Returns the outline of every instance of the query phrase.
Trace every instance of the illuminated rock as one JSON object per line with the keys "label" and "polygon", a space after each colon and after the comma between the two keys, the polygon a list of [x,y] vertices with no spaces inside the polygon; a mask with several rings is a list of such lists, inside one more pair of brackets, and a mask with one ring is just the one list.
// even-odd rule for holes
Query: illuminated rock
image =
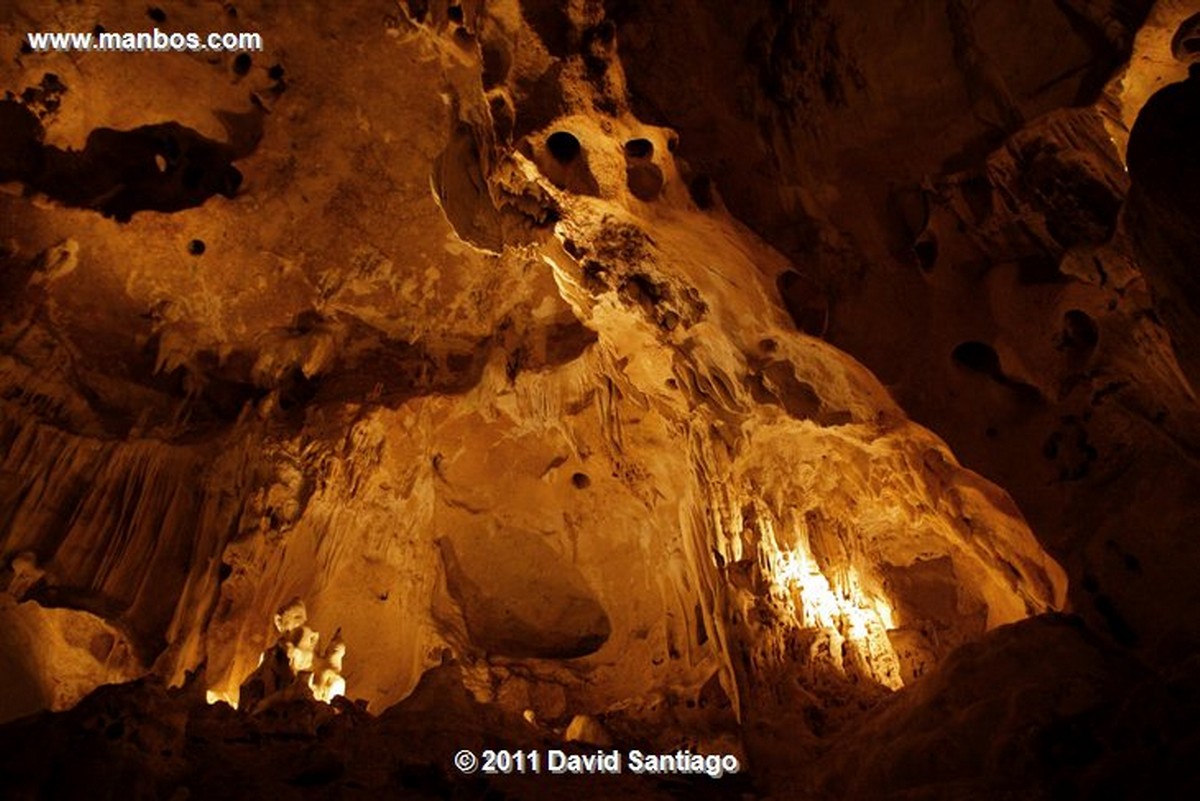
{"label": "illuminated rock", "polygon": [[568,742],[576,742],[604,747],[612,744],[611,737],[600,722],[591,716],[577,715],[572,718],[564,733],[564,739]]}
{"label": "illuminated rock", "polygon": [[19,600],[23,598],[40,581],[45,577],[45,571],[38,567],[36,554],[27,551],[18,554],[12,558],[9,567],[11,574],[6,591],[10,595]]}
{"label": "illuminated rock", "polygon": [[[765,1],[729,4],[535,2],[340,4],[313,26],[290,10],[244,0],[219,14],[268,35],[264,54],[88,54],[22,54],[13,20],[52,24],[39,0],[20,0],[0,31],[14,56],[0,64],[0,290],[0,580],[10,591],[0,655],[10,687],[2,716],[69,705],[88,689],[146,673],[175,686],[203,664],[208,709],[186,712],[212,739],[187,745],[198,765],[265,732],[323,736],[312,773],[273,773],[295,763],[283,748],[262,771],[291,786],[337,782],[364,749],[354,780],[380,775],[398,741],[420,741],[425,766],[466,745],[602,726],[613,742],[744,755],[766,787],[786,773],[781,797],[803,796],[805,772],[843,736],[849,766],[917,729],[976,647],[982,650],[970,697],[1018,698],[1022,672],[991,652],[1039,642],[1044,629],[1009,625],[1066,607],[1139,658],[1175,666],[1198,644],[1194,499],[1200,491],[1196,402],[1150,303],[1132,242],[1157,218],[1128,218],[1123,139],[1149,95],[1180,76],[1170,39],[1192,10],[1178,0],[1000,4]],[[55,25],[144,28],[146,9],[132,6],[51,14]],[[213,4],[166,3],[153,11],[181,30],[213,27]],[[1036,678],[1052,688],[1091,652],[1064,647]],[[381,716],[378,730],[348,714],[347,687]],[[205,785],[217,798],[246,783]]]}
{"label": "illuminated rock", "polygon": [[[536,45],[501,77],[516,121],[508,134],[477,79],[478,61],[447,33],[448,18],[414,13],[397,52],[418,66],[363,108],[372,130],[405,132],[364,137],[350,100],[323,94],[320,122],[263,127],[261,139],[234,147],[247,194],[273,226],[242,226],[241,195],[159,217],[140,211],[118,230],[98,213],[62,210],[22,243],[8,330],[23,333],[6,363],[5,475],[19,476],[5,552],[33,550],[73,601],[122,621],[141,641],[156,670],[175,682],[203,661],[214,698],[231,698],[254,671],[253,703],[311,672],[314,693],[332,697],[346,680],[376,709],[403,699],[446,647],[463,661],[472,691],[548,719],[694,696],[715,681],[741,715],[744,695],[767,674],[829,669],[838,681],[886,690],[993,626],[1062,605],[1064,581],[1003,493],[957,465],[943,444],[908,420],[870,373],[842,351],[796,331],[776,288],[791,265],[725,211],[718,186],[698,195],[675,131],[648,124],[631,110],[615,43],[601,36],[557,73]],[[308,209],[287,143],[296,141],[314,163],[386,163],[381,181],[321,177],[323,210]],[[227,141],[259,118],[239,88],[213,97],[246,117],[194,114],[183,122],[208,140]],[[541,38],[531,22],[499,13],[478,18],[487,47],[514,51]],[[141,269],[162,254],[139,245],[158,223],[179,227],[180,269]],[[279,613],[282,644],[273,645],[259,623],[273,614],[283,586],[329,617],[309,624],[298,607]],[[356,652],[344,675],[314,631],[337,624]],[[351,219],[382,238],[328,237],[328,218]],[[319,65],[331,82],[359,80],[363,63],[337,60]],[[133,104],[121,105],[109,125],[128,130],[152,122]],[[153,80],[211,81],[180,61]],[[82,124],[68,93],[50,127]],[[80,374],[53,367],[79,358],[113,366]],[[530,86],[543,80],[561,101],[541,107]],[[88,305],[92,286],[114,287],[109,303]],[[586,9],[570,25],[604,28]],[[59,398],[49,418],[37,412],[40,397]],[[887,631],[904,631],[909,645],[897,652]],[[31,213],[14,197],[1,200],[18,215]],[[104,353],[145,353],[118,364]],[[926,564],[942,565],[930,589]],[[48,297],[58,317],[37,313]],[[456,98],[448,109],[432,86]]]}
{"label": "illuminated rock", "polygon": [[[319,649],[320,635],[306,625],[308,618],[304,602],[297,597],[285,604],[274,616],[274,626],[279,636],[275,643],[262,654],[257,668],[241,685],[236,706],[248,712],[255,712],[292,699],[314,698],[327,703],[345,694],[346,682],[341,674],[346,647],[337,631],[324,650]],[[226,697],[220,692],[208,690],[208,702],[213,703]]]}
{"label": "illuminated rock", "polygon": [[0,719],[8,720],[45,709],[58,710],[68,709],[101,685],[129,681],[144,675],[148,669],[143,663],[135,645],[121,630],[102,618],[85,611],[44,607],[32,601],[18,602],[9,594],[0,592],[0,673],[5,679],[0,685]]}

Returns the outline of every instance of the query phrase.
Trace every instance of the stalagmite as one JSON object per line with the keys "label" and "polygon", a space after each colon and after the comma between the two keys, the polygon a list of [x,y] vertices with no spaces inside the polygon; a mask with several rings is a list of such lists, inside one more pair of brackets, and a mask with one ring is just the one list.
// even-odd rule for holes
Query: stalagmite
{"label": "stalagmite", "polygon": [[[308,689],[311,698],[328,703],[346,692],[346,682],[342,674],[346,646],[340,637],[340,631],[335,633],[326,647],[320,649],[320,634],[308,627],[307,609],[301,599],[293,598],[276,612],[273,622],[279,639],[261,655],[257,669],[242,683],[237,702],[233,705],[251,712],[268,707],[282,696],[295,697],[298,689]],[[209,691],[209,701],[224,700],[223,694]]]}

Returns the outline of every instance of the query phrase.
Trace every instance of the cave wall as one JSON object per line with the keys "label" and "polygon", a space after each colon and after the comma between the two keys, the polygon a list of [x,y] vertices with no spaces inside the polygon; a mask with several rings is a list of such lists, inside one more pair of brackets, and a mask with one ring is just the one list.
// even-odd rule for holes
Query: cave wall
{"label": "cave wall", "polygon": [[1154,239],[1157,197],[1125,159],[1129,132],[1155,88],[1187,74],[1168,43],[1191,10],[1186,2],[836,3],[353,2],[322,10],[253,3],[162,4],[167,27],[261,29],[268,47],[250,57],[27,53],[19,49],[27,25],[138,30],[147,10],[21,0],[0,14],[1,83],[9,94],[0,103],[0,555],[14,635],[0,641],[15,681],[1,699],[5,716],[73,705],[89,688],[150,672],[174,685],[202,667],[205,690],[230,701],[272,639],[271,614],[293,596],[305,599],[314,628],[345,640],[348,693],[380,711],[405,699],[434,666],[455,663],[474,700],[557,725],[590,713],[618,734],[673,745],[691,738],[745,752],[762,775],[845,734],[821,780],[846,792],[913,775],[906,751],[868,777],[846,776],[898,727],[917,726],[959,677],[979,693],[1058,623],[1007,627],[1033,615],[1072,608],[1100,635],[1067,635],[1056,654],[1073,669],[1185,658],[1196,646],[1193,525],[1198,433],[1182,325],[1158,308],[1179,253]]}
{"label": "cave wall", "polygon": [[[56,55],[28,54],[8,67],[7,82],[34,89],[5,105],[45,164],[12,173],[25,192],[7,196],[6,465],[10,485],[4,553],[23,554],[45,573],[21,598],[97,614],[127,630],[145,666],[175,679],[205,663],[212,690],[226,697],[255,665],[273,608],[296,594],[307,599],[316,629],[341,629],[352,653],[346,679],[372,705],[402,699],[445,647],[469,664],[477,693],[552,717],[697,690],[716,676],[732,704],[760,667],[813,660],[763,643],[805,626],[772,562],[797,553],[855,604],[894,606],[923,661],[989,628],[1062,603],[1063,581],[1004,494],[959,468],[937,439],[911,425],[869,374],[844,354],[792,330],[773,286],[786,262],[717,207],[700,208],[678,171],[675,132],[646,125],[629,111],[612,31],[596,9],[569,8],[569,44],[586,39],[587,56],[570,56],[540,28],[562,10],[506,6],[369,15],[332,12],[317,27],[280,26],[279,62],[183,59],[131,89],[120,71],[81,74]],[[901,668],[881,622],[860,668],[869,678],[899,687]],[[952,599],[936,612],[922,606],[923,583],[903,578],[916,561],[941,560]],[[363,66],[357,50],[384,46],[417,68],[398,77]],[[102,200],[55,184],[66,169],[87,188],[115,172],[122,194]],[[133,172],[167,140],[173,148],[160,180]],[[216,8],[168,10],[173,25],[211,25]],[[238,20],[271,29],[273,10],[241,7]],[[229,190],[199,198],[176,170]],[[167,94],[180,81],[201,88],[186,103]],[[827,616],[823,624],[838,639],[847,622]],[[825,659],[845,672],[840,642]],[[739,636],[763,653],[736,656]],[[770,611],[765,623],[746,620],[755,605]],[[133,25],[116,12],[105,26]],[[735,573],[752,584],[730,590]]]}
{"label": "cave wall", "polygon": [[[715,185],[732,213],[794,260],[781,288],[797,325],[851,353],[881,378],[912,417],[936,430],[968,464],[1011,492],[1041,540],[1069,570],[1073,607],[1121,640],[1153,652],[1183,654],[1194,644],[1190,502],[1196,490],[1194,388],[1187,375],[1192,323],[1163,313],[1161,297],[1185,281],[1189,235],[1159,243],[1166,229],[1191,231],[1183,188],[1150,211],[1140,187],[1131,194],[1125,152],[1134,123],[1152,93],[1187,76],[1187,60],[1172,53],[1172,40],[1195,8],[1190,2],[977,4],[899,3],[885,15],[867,4],[768,4],[687,14],[671,3],[612,4],[623,42],[655,43],[630,49],[627,63],[633,107],[680,130],[680,156]],[[1177,159],[1163,158],[1163,171],[1189,187]],[[1155,263],[1176,265],[1175,278],[1160,278],[1155,302]],[[696,41],[712,44],[714,58],[692,60]],[[1144,219],[1143,232],[1130,231],[1130,216]]]}

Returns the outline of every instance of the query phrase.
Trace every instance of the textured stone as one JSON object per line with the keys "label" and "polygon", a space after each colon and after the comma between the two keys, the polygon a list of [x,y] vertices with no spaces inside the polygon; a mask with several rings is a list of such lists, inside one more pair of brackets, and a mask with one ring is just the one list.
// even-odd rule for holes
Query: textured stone
{"label": "textured stone", "polygon": [[[1177,233],[1193,221],[1163,177],[1187,177],[1172,161],[1146,172],[1137,141],[1155,142],[1156,85],[1182,75],[1171,41],[1190,12],[1184,2],[752,2],[704,8],[669,2],[351,2],[315,11],[255,2],[162,4],[155,25],[262,30],[267,51],[253,54],[21,54],[24,25],[139,30],[147,10],[19,1],[0,17],[0,84],[10,92],[0,107],[0,515],[7,634],[0,653],[15,681],[3,714],[71,707],[88,688],[148,674],[139,684],[102,689],[71,711],[7,730],[71,733],[106,703],[152,719],[162,705],[166,755],[119,733],[102,753],[120,768],[103,786],[116,795],[227,794],[254,772],[242,742],[270,743],[253,797],[319,786],[484,794],[489,788],[444,771],[456,747],[562,742],[589,720],[617,745],[726,751],[742,757],[762,789],[959,796],[1009,787],[996,760],[1017,759],[1034,789],[1098,788],[1113,769],[1021,741],[1024,726],[1079,726],[1072,742],[1110,736],[1124,712],[1114,696],[1131,681],[1144,689],[1151,728],[1164,691],[1186,683],[1197,638],[1193,499],[1200,485],[1188,322],[1160,312],[1171,281],[1187,275],[1181,248],[1162,246],[1159,208],[1178,210]],[[271,616],[291,598],[303,597],[312,632],[341,630],[347,696],[362,701],[314,705],[289,658],[304,642],[277,643]],[[22,774],[21,793],[80,794],[87,781],[60,789],[40,761]],[[225,708],[251,675],[257,715]],[[1112,764],[1159,765],[1148,751],[1112,748]],[[417,754],[394,769],[387,755],[402,741]],[[1072,607],[1081,621],[1023,620]],[[1126,131],[1146,112],[1125,168]],[[1086,704],[1058,696],[1082,680]],[[98,782],[100,761],[78,775]]]}

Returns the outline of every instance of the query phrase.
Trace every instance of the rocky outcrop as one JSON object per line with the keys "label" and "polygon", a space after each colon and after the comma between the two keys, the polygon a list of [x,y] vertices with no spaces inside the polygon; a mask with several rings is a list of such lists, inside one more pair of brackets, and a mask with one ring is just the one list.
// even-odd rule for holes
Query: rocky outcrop
{"label": "rocky outcrop", "polygon": [[[1129,56],[1160,49],[1181,4],[1133,2],[1022,3],[1019,10],[959,2],[742,4],[702,9],[667,3],[363,2],[322,10],[319,21],[266,3],[164,5],[154,22],[198,30],[223,25],[263,30],[266,52],[201,58],[132,55],[120,62],[25,52],[2,67],[0,173],[15,190],[0,196],[0,538],[9,617],[23,626],[0,649],[37,704],[5,698],[6,714],[71,706],[92,686],[145,675],[137,685],[102,689],[69,713],[17,723],[8,731],[101,732],[122,759],[113,794],[150,781],[148,795],[354,784],[384,794],[410,782],[427,794],[488,789],[421,765],[473,744],[584,741],[738,754],[762,789],[856,794],[988,792],[1009,787],[995,760],[1017,758],[1040,788],[1101,786],[1111,770],[1020,739],[1031,725],[1052,739],[1063,720],[1102,740],[1118,728],[1120,686],[1175,687],[1140,659],[1190,675],[1185,657],[1196,640],[1191,524],[1198,434],[1184,327],[1153,309],[1166,296],[1153,277],[1183,274],[1132,196],[1173,203],[1121,136],[1150,74]],[[303,675],[323,653],[312,635],[338,630],[345,648],[323,654],[350,699],[318,706]],[[1027,697],[1013,667],[1042,656],[1027,680],[1039,712],[1001,715],[988,741],[962,734]],[[79,25],[135,30],[144,10],[118,9]],[[32,760],[19,785],[30,798],[48,791],[47,762]],[[410,762],[388,768],[387,747],[428,735]],[[167,720],[153,737],[111,728],[119,718]],[[268,623],[290,598],[305,598],[304,621]],[[240,742],[267,742],[260,784]],[[1141,750],[1113,747],[1113,759],[1158,764]],[[1081,618],[1022,621],[1074,606]],[[153,64],[135,88],[126,71]],[[1082,681],[1086,698],[1058,697]]]}
{"label": "rocky outcrop", "polygon": [[[1189,260],[1181,247],[1159,243],[1169,230],[1189,230],[1180,215],[1184,200],[1150,212],[1125,170],[1125,147],[1141,110],[1156,91],[1187,76],[1187,61],[1178,59],[1192,2],[1035,4],[1000,11],[957,3],[904,3],[883,14],[869,4],[762,4],[683,15],[665,3],[612,4],[635,109],[680,133],[679,156],[716,188],[730,211],[794,261],[779,286],[797,328],[820,336],[859,359],[881,379],[908,413],[943,436],[963,461],[1011,493],[1040,539],[1068,570],[1073,606],[1112,636],[1155,654],[1175,654],[1195,639],[1190,560],[1156,555],[1189,553],[1196,434],[1193,392],[1185,378],[1188,322],[1171,323],[1148,288],[1169,299]],[[714,42],[714,58],[695,63],[694,41]],[[1164,155],[1164,171],[1182,177],[1184,164]]]}
{"label": "rocky outcrop", "polygon": [[[830,798],[945,798],[1000,797],[1012,793],[1027,797],[1181,797],[1195,788],[1195,773],[1181,756],[1194,746],[1194,728],[1186,722],[1199,700],[1187,673],[1156,674],[1087,632],[1077,620],[1049,617],[1023,622],[996,632],[983,646],[968,645],[949,658],[935,677],[877,710],[829,756],[821,787]],[[1168,709],[1159,699],[1169,696],[1176,700]],[[1000,675],[1014,678],[997,684]]]}
{"label": "rocky outcrop", "polygon": [[129,637],[108,621],[90,612],[44,606],[34,601],[18,603],[8,594],[0,595],[0,618],[3,622],[0,644],[4,681],[0,691],[0,714],[7,721],[46,709],[68,709],[100,685],[129,681],[141,675],[146,669]]}
{"label": "rocky outcrop", "polygon": [[[206,662],[213,692],[230,695],[266,647],[261,623],[286,595],[308,598],[318,627],[336,618],[353,647],[345,678],[358,695],[379,706],[402,699],[442,647],[467,660],[476,691],[547,717],[647,702],[655,694],[693,695],[715,676],[736,709],[760,674],[809,664],[891,688],[952,647],[996,625],[1060,605],[1065,583],[1002,493],[959,468],[937,440],[909,423],[867,372],[837,350],[791,331],[773,289],[787,264],[718,207],[698,205],[673,156],[677,135],[642,123],[628,110],[612,27],[596,9],[569,12],[567,52],[541,34],[542,11],[409,12],[399,24],[398,58],[425,58],[428,85],[441,85],[453,100],[392,168],[395,181],[426,182],[432,162],[434,197],[346,177],[314,194],[360,219],[355,234],[323,258],[296,233],[315,230],[288,208],[302,182],[276,144],[283,131],[271,125],[239,162],[253,180],[236,202],[279,207],[281,226],[234,234],[196,254],[191,232],[183,270],[165,271],[128,251],[157,224],[226,227],[232,204],[125,220],[9,204],[15,213],[70,227],[74,237],[40,253],[27,241],[10,258],[27,277],[13,288],[7,461],[15,492],[5,549],[35,554],[47,574],[27,596],[120,620],[141,645],[142,663],[171,678]],[[372,239],[364,216],[387,213],[422,217],[428,242]],[[40,125],[69,125],[73,76],[63,74],[64,100]],[[84,288],[106,281],[120,304],[87,305]],[[363,119],[408,126],[409,117],[374,104]],[[360,141],[360,155],[397,145],[384,131]],[[309,101],[276,85],[277,114]],[[257,279],[245,277],[241,253],[262,264]],[[102,365],[100,350],[141,355]],[[941,565],[929,589],[924,564]]]}

